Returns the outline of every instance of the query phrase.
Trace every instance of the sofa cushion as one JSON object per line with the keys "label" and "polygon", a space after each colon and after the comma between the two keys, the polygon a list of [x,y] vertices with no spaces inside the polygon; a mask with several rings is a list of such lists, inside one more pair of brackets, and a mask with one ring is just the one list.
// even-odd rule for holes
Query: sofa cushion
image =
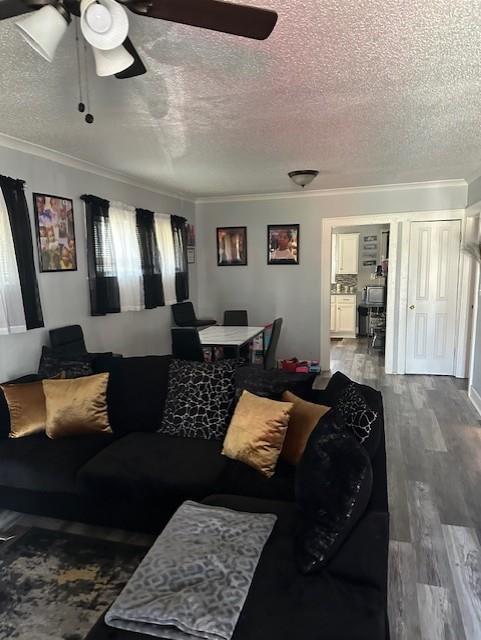
{"label": "sofa cushion", "polygon": [[78,476],[80,487],[85,491],[94,493],[103,497],[115,496],[117,500],[123,497],[138,500],[146,500],[154,498],[178,504],[185,499],[197,499],[206,495],[216,489],[219,478],[226,464],[226,458],[220,455],[221,443],[207,440],[179,438],[156,433],[132,433],[122,438],[90,460],[82,469]]}
{"label": "sofa cushion", "polygon": [[168,391],[162,423],[159,427],[159,433],[187,438],[215,439],[219,440],[224,438],[232,412],[235,395],[235,388],[234,379],[238,364],[237,360],[223,360],[213,363],[194,362],[177,359],[173,359],[170,365]]}
{"label": "sofa cushion", "polygon": [[371,463],[368,454],[353,435],[343,429],[339,432],[335,411],[330,411],[321,420],[310,436],[302,458],[296,469],[296,500],[302,511],[302,526],[297,537],[297,552],[299,569],[305,573],[319,571],[333,558],[367,508],[371,495],[373,479]]}
{"label": "sofa cushion", "polygon": [[264,370],[263,368],[258,366],[248,365],[238,369],[236,375],[236,394],[239,398],[243,391],[246,390],[256,395],[270,398],[276,400],[282,400],[282,394],[286,391],[290,391],[301,398],[306,400],[310,399],[313,383],[316,377],[315,373],[310,374],[289,372],[281,369]]}
{"label": "sofa cushion", "polygon": [[266,499],[278,500],[293,501],[295,496],[294,486],[295,472],[295,467],[280,459],[278,462],[274,475],[268,478],[249,466],[239,461],[227,459],[227,463],[220,479],[218,491],[223,493],[244,496]]}
{"label": "sofa cushion", "polygon": [[156,431],[161,421],[167,392],[169,368],[171,356],[146,356],[125,358],[111,357],[100,357],[95,360],[94,367],[96,373],[109,372],[109,381],[107,393],[109,421],[114,433],[124,434],[134,431]]}
{"label": "sofa cushion", "polygon": [[[208,496],[203,502],[211,505],[248,512],[274,513],[278,518],[272,533],[264,548],[245,603],[231,640],[385,640],[388,635],[386,624],[386,598],[387,550],[388,537],[385,516],[371,522],[372,526],[358,536],[356,529],[343,549],[347,550],[348,543],[352,548],[347,559],[352,562],[367,550],[367,563],[361,558],[363,566],[358,579],[345,579],[329,569],[312,576],[302,576],[296,568],[293,545],[293,539],[298,520],[298,514],[295,504],[225,495]],[[106,626],[103,614],[85,640],[147,640],[150,636],[116,629]],[[372,566],[372,577],[369,571]]]}
{"label": "sofa cushion", "polygon": [[54,440],[49,439],[46,434],[43,433],[16,439],[0,440],[0,486],[39,491],[68,493],[75,491],[77,473],[82,466],[113,441],[113,437],[108,435],[84,436]]}
{"label": "sofa cushion", "polygon": [[93,371],[92,366],[92,355],[86,353],[74,354],[63,352],[43,345],[39,364],[38,375],[42,378],[53,378],[60,375],[68,379],[92,375]]}

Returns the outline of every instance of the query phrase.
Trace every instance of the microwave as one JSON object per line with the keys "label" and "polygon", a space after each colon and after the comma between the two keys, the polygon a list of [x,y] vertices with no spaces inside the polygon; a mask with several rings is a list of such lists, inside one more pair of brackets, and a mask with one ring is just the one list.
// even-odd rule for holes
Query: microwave
{"label": "microwave", "polygon": [[370,304],[383,304],[385,301],[385,286],[366,286],[364,289],[364,302]]}

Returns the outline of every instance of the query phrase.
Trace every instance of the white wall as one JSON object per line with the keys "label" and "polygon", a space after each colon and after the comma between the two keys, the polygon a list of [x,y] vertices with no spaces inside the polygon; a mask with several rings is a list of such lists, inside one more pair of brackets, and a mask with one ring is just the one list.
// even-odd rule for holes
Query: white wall
{"label": "white wall", "polygon": [[[284,325],[278,352],[279,357],[296,356],[302,358],[320,358],[320,315],[321,219],[326,218],[368,214],[380,214],[465,208],[468,187],[462,180],[435,184],[405,185],[367,189],[335,190],[302,194],[298,197],[288,195],[200,200],[197,204],[197,238],[198,300],[201,313],[212,314],[220,320],[225,309],[248,309],[250,324],[262,324],[280,316],[284,318]],[[267,266],[267,224],[300,223],[300,265]],[[220,226],[247,226],[248,244],[248,266],[216,267],[216,228]]]}
{"label": "white wall", "polygon": [[[26,180],[26,196],[33,222],[32,192],[39,192],[73,198],[74,206],[78,267],[76,272],[38,274],[39,285],[45,324],[45,328],[30,331],[24,334],[0,336],[0,381],[37,370],[41,346],[48,343],[48,329],[69,324],[80,324],[84,330],[87,346],[90,351],[112,351],[128,355],[161,354],[170,352],[170,336],[171,314],[170,307],[98,317],[89,317],[89,293],[87,277],[84,206],[79,197],[83,194],[92,194],[109,199],[119,200],[131,205],[161,212],[178,214],[194,220],[195,206],[191,202],[163,195],[23,152],[0,147],[0,174]],[[190,273],[191,298],[196,298],[196,270],[193,264]],[[38,261],[35,244],[34,253],[38,272]],[[32,227],[32,232],[35,243],[35,234]]]}

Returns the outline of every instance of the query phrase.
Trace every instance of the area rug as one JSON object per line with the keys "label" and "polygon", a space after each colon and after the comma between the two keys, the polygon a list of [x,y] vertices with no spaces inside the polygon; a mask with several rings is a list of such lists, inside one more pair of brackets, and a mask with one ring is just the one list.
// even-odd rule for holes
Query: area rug
{"label": "area rug", "polygon": [[115,599],[147,551],[145,547],[37,528],[32,528],[16,540],[0,547],[0,640],[82,640],[101,614]]}

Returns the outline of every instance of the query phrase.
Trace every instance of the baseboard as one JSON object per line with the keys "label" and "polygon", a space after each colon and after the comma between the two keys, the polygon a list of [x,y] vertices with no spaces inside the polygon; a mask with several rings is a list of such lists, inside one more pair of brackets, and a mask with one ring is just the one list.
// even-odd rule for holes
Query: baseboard
{"label": "baseboard", "polygon": [[468,389],[468,396],[478,413],[481,415],[481,396],[471,384]]}

